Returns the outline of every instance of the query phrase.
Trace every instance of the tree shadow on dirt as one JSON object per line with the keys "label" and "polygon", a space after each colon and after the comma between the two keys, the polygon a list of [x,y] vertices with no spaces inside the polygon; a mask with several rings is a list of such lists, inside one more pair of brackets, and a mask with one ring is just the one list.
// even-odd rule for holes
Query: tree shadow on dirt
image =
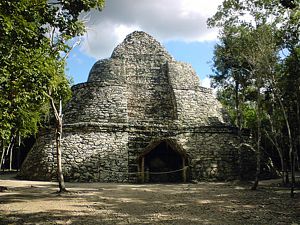
{"label": "tree shadow on dirt", "polygon": [[[53,192],[54,186],[44,185],[12,188],[8,191],[1,194],[0,205],[1,224],[127,224],[292,224],[300,221],[300,208],[299,199],[289,199],[289,190],[278,187],[262,187],[257,191],[249,191],[249,186],[224,183],[175,184],[150,184],[144,185],[122,184],[111,184],[96,183],[92,184],[68,184],[70,192],[59,196]],[[4,207],[12,207],[8,210]]]}

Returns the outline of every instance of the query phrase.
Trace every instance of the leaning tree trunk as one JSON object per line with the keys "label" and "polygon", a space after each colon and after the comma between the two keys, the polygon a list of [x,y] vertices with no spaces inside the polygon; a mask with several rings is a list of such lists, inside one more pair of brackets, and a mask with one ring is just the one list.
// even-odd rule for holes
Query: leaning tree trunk
{"label": "leaning tree trunk", "polygon": [[291,182],[292,180],[291,187],[291,191],[290,195],[293,199],[294,195],[295,181],[295,157],[293,145],[293,140],[290,126],[287,113],[281,100],[282,99],[278,99],[281,107],[282,107],[282,109],[285,121],[288,134],[289,146],[289,157],[290,161],[291,175]]}
{"label": "leaning tree trunk", "polygon": [[4,141],[2,139],[2,152],[0,162],[0,170],[1,170],[4,159],[5,151]]}
{"label": "leaning tree trunk", "polygon": [[261,149],[260,151],[261,145],[261,131],[260,124],[258,124],[259,126],[257,129],[257,135],[256,152],[256,169],[255,180],[253,185],[251,189],[254,190],[256,190],[258,186],[260,173],[261,165],[260,166],[261,162]]}
{"label": "leaning tree trunk", "polygon": [[[12,133],[11,136],[10,142],[7,148],[8,149],[5,149],[4,142],[3,140],[2,143],[3,146],[1,147],[3,147],[2,152],[0,163],[0,171],[1,169],[4,161],[4,157],[7,157],[9,153],[10,154],[9,161],[10,170],[11,170],[12,158],[12,152],[15,140],[15,135],[16,137],[15,133]],[[4,166],[3,169],[4,171]]]}
{"label": "leaning tree trunk", "polygon": [[258,80],[257,93],[257,133],[256,152],[256,169],[255,180],[251,190],[256,190],[258,186],[260,173],[261,167],[261,127],[261,114],[262,109],[261,102],[261,96],[260,92],[261,84],[261,79],[259,76]]}
{"label": "leaning tree trunk", "polygon": [[[278,154],[280,159],[281,169],[281,173],[282,184],[285,184],[285,164],[283,155],[283,151],[281,147],[280,149],[277,139],[279,137],[272,135],[272,137],[266,129],[264,132],[266,135],[266,136],[273,145],[277,151]],[[272,134],[273,134],[277,133],[274,128],[273,123],[271,118],[269,116],[269,121],[271,126],[271,130]]]}
{"label": "leaning tree trunk", "polygon": [[57,164],[57,175],[59,186],[59,192],[65,192],[67,191],[65,186],[63,173],[62,170],[61,150],[61,146],[62,128],[62,102],[60,99],[59,108],[59,112],[58,112],[54,102],[53,98],[50,98],[51,106],[54,112],[56,121],[56,127],[55,131],[56,141],[56,146]]}

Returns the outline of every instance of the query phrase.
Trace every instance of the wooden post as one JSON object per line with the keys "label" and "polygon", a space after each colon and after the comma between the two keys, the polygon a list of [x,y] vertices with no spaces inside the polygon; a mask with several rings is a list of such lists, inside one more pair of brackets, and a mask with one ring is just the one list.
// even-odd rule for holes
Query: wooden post
{"label": "wooden post", "polygon": [[186,158],[182,157],[182,164],[183,172],[182,170],[183,180],[184,184],[186,181],[186,172],[185,163],[185,159]]}
{"label": "wooden post", "polygon": [[144,156],[142,157],[141,168],[141,180],[143,184],[145,181],[145,166],[144,168],[145,164],[144,166],[145,160]]}

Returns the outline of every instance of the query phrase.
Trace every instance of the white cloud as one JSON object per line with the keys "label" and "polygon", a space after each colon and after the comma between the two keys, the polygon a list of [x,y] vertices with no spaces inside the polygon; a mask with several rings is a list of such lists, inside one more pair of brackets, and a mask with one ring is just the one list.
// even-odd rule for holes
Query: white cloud
{"label": "white cloud", "polygon": [[123,0],[107,0],[105,8],[100,12],[92,11],[87,15],[83,15],[87,22],[88,30],[82,45],[81,50],[97,59],[102,58],[109,57],[114,47],[125,38],[126,35],[136,30],[143,30],[156,38],[160,41],[164,42],[172,40],[176,40],[188,42],[199,41],[215,40],[217,36],[217,31],[207,29],[206,24],[206,19],[213,14],[222,0],[212,0],[208,1],[198,0]]}
{"label": "white cloud", "polygon": [[209,77],[205,77],[205,78],[201,80],[201,85],[202,87],[211,88],[210,84],[211,86],[211,81]]}
{"label": "white cloud", "polygon": [[215,97],[217,97],[217,94],[218,88],[212,88],[211,85],[211,80],[207,75],[205,78],[201,80],[201,84],[199,84],[203,87],[212,89],[212,92]]}

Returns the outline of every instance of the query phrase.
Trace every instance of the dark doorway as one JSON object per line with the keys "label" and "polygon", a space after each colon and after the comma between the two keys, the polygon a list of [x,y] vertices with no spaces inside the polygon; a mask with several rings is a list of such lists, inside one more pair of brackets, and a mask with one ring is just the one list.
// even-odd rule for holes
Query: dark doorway
{"label": "dark doorway", "polygon": [[185,182],[186,178],[185,172],[183,169],[185,166],[185,158],[177,151],[172,148],[166,141],[163,141],[155,147],[150,151],[142,157],[143,170],[144,174],[144,181],[147,182],[157,183],[180,182]]}

